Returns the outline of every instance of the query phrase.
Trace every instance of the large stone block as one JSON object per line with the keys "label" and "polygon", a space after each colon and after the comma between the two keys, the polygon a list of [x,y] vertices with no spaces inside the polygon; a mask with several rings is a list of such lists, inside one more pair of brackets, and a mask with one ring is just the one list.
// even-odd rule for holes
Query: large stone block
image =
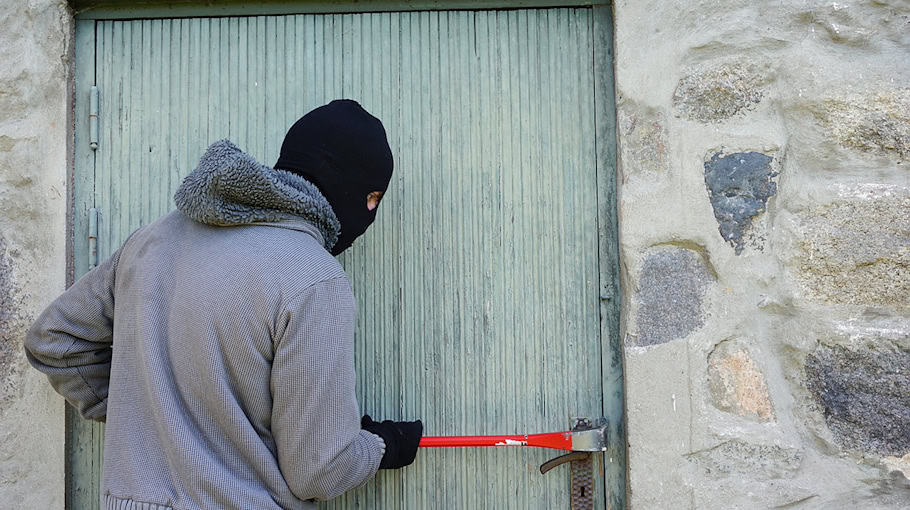
{"label": "large stone block", "polygon": [[738,342],[731,340],[717,345],[708,358],[709,387],[713,404],[719,409],[754,421],[769,422],[774,420],[774,413],[765,378],[746,348]]}
{"label": "large stone block", "polygon": [[864,194],[842,199],[830,204],[806,210],[799,217],[800,252],[796,277],[809,297],[830,304],[881,305],[902,309],[910,307],[910,194],[905,190],[879,186]]}
{"label": "large stone block", "polygon": [[863,152],[892,156],[903,162],[910,157],[910,87],[901,89],[880,90],[869,93],[855,93],[829,97],[811,105],[810,109],[826,134],[830,139],[844,147]]}
{"label": "large stone block", "polygon": [[722,237],[733,246],[737,255],[741,254],[747,241],[758,250],[763,249],[763,237],[753,230],[753,220],[765,211],[769,199],[777,193],[777,185],[774,179],[778,174],[772,168],[773,157],[757,152],[743,152],[730,154],[716,153],[704,164],[706,185],[716,220]]}
{"label": "large stone block", "polygon": [[805,365],[806,384],[815,401],[822,411],[827,425],[837,442],[844,448],[885,456],[902,456],[910,451],[910,352],[885,340],[850,347],[821,345],[807,357]]}
{"label": "large stone block", "polygon": [[726,120],[741,112],[749,110],[759,103],[767,93],[767,86],[772,80],[770,69],[754,62],[724,62],[704,66],[693,70],[681,78],[673,94],[673,104],[678,114],[687,119],[706,123]]}
{"label": "large stone block", "polygon": [[650,251],[644,259],[639,280],[636,345],[654,345],[685,337],[702,326],[704,321],[703,303],[708,286],[716,280],[714,273],[702,255],[693,250],[672,246],[661,246]]}

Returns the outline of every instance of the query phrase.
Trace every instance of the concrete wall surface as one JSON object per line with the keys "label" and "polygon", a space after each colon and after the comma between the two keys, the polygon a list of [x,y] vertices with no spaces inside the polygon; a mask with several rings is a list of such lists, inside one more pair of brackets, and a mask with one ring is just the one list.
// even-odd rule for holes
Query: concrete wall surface
{"label": "concrete wall surface", "polygon": [[910,263],[910,4],[905,1],[857,1],[679,0],[656,2],[618,0],[615,6],[621,256],[624,272],[624,334],[630,463],[631,505],[634,510],[674,508],[910,508]]}
{"label": "concrete wall surface", "polygon": [[35,317],[65,287],[68,138],[71,131],[69,126],[72,18],[65,2],[60,0],[0,0],[0,168],[0,508],[63,509],[64,479],[64,409],[62,399],[53,392],[43,375],[29,368],[21,346],[25,332]]}

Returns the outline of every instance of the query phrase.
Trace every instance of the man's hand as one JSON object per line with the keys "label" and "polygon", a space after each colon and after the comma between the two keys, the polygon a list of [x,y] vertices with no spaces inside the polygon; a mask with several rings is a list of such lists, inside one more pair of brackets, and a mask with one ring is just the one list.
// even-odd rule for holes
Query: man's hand
{"label": "man's hand", "polygon": [[376,422],[368,415],[364,415],[361,421],[361,428],[381,437],[385,443],[386,447],[385,452],[378,469],[395,469],[404,467],[411,464],[415,459],[419,443],[422,436],[423,426],[420,420],[409,422],[395,422],[388,420],[381,422]]}

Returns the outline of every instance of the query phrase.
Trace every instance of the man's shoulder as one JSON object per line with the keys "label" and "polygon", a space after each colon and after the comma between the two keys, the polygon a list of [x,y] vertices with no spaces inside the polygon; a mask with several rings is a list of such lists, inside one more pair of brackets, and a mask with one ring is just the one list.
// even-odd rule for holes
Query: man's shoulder
{"label": "man's shoulder", "polygon": [[320,238],[315,237],[305,229],[301,230],[269,225],[215,226],[198,223],[175,210],[135,233],[139,245],[145,245],[149,242],[173,246],[167,252],[180,260],[205,258],[208,265],[221,266],[210,270],[235,275],[263,285],[278,286],[292,292],[296,288],[309,286],[321,281],[347,277],[343,267],[323,246]]}
{"label": "man's shoulder", "polygon": [[348,280],[343,265],[323,247],[320,239],[304,232],[292,229],[265,225],[251,225],[246,227],[237,227],[247,229],[245,238],[252,243],[243,247],[249,252],[244,257],[252,272],[259,272],[263,282],[279,288],[285,297],[291,297],[316,284],[334,280]]}

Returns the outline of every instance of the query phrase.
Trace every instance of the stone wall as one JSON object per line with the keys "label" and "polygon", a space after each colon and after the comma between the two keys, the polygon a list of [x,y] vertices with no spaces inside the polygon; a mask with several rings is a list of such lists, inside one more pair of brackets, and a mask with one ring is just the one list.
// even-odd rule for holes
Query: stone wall
{"label": "stone wall", "polygon": [[65,2],[58,0],[32,0],[28,2],[0,0],[0,100],[0,508],[63,508],[64,481],[63,476],[63,401],[51,389],[42,375],[28,368],[21,345],[25,331],[36,315],[64,288],[66,268],[67,140],[70,133],[69,90],[71,63],[72,19]]}
{"label": "stone wall", "polygon": [[910,508],[910,89],[910,4],[904,1],[784,2],[758,0],[641,2],[621,0],[615,4],[621,257],[624,270],[624,334],[632,508]]}

